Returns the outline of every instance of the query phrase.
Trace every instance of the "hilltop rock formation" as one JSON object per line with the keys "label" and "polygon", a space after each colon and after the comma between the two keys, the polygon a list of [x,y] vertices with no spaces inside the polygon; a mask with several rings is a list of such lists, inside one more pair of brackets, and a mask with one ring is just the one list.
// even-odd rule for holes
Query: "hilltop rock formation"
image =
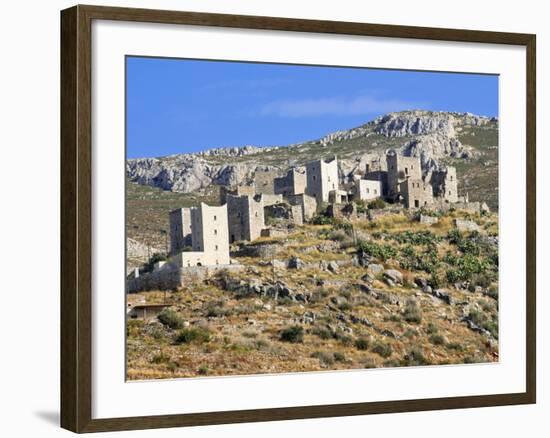
{"label": "hilltop rock formation", "polygon": [[[290,148],[280,146],[276,147],[262,147],[252,146],[217,148],[196,153],[171,155],[159,158],[143,158],[127,160],[126,169],[128,179],[133,182],[176,192],[189,193],[205,188],[212,184],[225,185],[240,184],[251,179],[258,168],[278,169],[284,171],[291,165],[302,165],[306,160],[322,156],[329,152],[322,149],[331,148],[331,152],[339,154],[340,176],[344,182],[356,171],[365,169],[365,165],[373,160],[379,159],[383,161],[386,150],[390,146],[403,155],[419,157],[425,172],[439,168],[441,159],[447,157],[462,159],[469,159],[475,156],[475,151],[461,143],[457,135],[463,126],[482,126],[497,120],[468,113],[455,113],[414,110],[392,113],[379,117],[364,125],[348,130],[334,132],[318,140],[294,145]],[[339,146],[346,151],[345,157],[337,151]],[[264,165],[269,155],[270,166]],[[294,159],[306,150],[301,159]],[[291,157],[286,151],[291,150]],[[276,161],[272,157],[280,157]]]}

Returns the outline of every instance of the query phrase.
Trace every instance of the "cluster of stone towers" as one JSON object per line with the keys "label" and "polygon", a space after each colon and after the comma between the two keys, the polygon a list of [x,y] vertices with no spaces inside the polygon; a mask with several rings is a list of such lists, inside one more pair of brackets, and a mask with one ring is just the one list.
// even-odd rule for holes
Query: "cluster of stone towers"
{"label": "cluster of stone towers", "polygon": [[406,208],[418,208],[430,206],[437,202],[454,203],[458,201],[456,170],[452,167],[423,173],[419,158],[402,156],[391,150],[386,155],[385,163],[379,158],[368,163],[363,175],[353,175],[351,185],[342,186],[337,157],[327,160],[322,159],[309,162],[303,167],[292,168],[283,176],[270,169],[258,169],[253,181],[232,188],[222,187],[220,193],[220,206],[211,206],[201,203],[199,207],[178,209],[170,212],[170,234],[171,242],[170,253],[177,258],[180,266],[205,266],[229,264],[229,244],[238,241],[252,241],[263,235],[270,235],[265,219],[267,209],[287,204],[289,218],[299,225],[313,216],[320,205],[328,203],[340,204],[355,200],[369,201],[380,198],[402,203]]}
{"label": "cluster of stone towers", "polygon": [[419,157],[407,157],[399,155],[391,149],[386,155],[387,165],[387,197],[392,200],[403,202],[406,208],[415,208],[426,207],[438,202],[454,203],[458,202],[458,189],[456,171],[454,167],[447,166],[441,170],[431,170],[423,174]]}

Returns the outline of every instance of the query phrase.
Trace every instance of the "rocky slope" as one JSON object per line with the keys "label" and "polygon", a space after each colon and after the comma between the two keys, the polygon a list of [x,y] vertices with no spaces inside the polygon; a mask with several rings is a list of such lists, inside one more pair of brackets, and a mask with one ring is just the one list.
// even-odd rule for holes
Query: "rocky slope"
{"label": "rocky slope", "polygon": [[[317,140],[293,145],[264,148],[249,146],[211,149],[200,153],[171,155],[165,157],[132,159],[127,161],[127,175],[130,181],[176,192],[191,193],[214,184],[221,185],[231,185],[240,183],[252,177],[258,167],[268,167],[284,171],[290,166],[304,163],[314,157],[327,157],[335,153],[339,158],[341,175],[345,177],[358,168],[362,168],[368,159],[382,155],[390,148],[398,149],[403,155],[420,157],[425,170],[436,168],[442,164],[455,161],[470,163],[481,157],[485,149],[498,146],[498,123],[496,119],[465,113],[436,112],[416,110],[388,114],[377,118],[361,126],[348,130],[335,132]],[[486,143],[466,141],[478,137],[486,137]]]}
{"label": "rocky slope", "polygon": [[[290,372],[495,362],[499,360],[498,291],[498,218],[496,214],[472,217],[468,213],[456,211],[441,216],[435,225],[426,225],[411,217],[400,214],[386,214],[373,221],[356,220],[352,228],[339,221],[324,225],[308,225],[295,229],[288,237],[272,238],[234,245],[231,256],[244,268],[239,272],[222,271],[206,281],[190,284],[177,291],[152,291],[128,295],[129,303],[163,303],[172,306],[160,319],[127,319],[127,377],[131,380],[147,379]],[[466,222],[479,232],[459,231]]]}

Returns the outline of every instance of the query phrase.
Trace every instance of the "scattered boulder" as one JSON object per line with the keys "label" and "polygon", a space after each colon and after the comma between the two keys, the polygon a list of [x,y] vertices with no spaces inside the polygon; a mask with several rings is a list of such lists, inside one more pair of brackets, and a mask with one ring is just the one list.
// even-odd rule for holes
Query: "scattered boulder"
{"label": "scattered boulder", "polygon": [[402,284],[403,282],[403,275],[400,271],[393,269],[386,269],[383,274],[386,281],[388,280],[394,284]]}
{"label": "scattered boulder", "polygon": [[330,261],[327,265],[327,270],[333,273],[337,273],[339,268],[338,269],[338,264],[334,261]]}
{"label": "scattered boulder", "polygon": [[430,225],[437,224],[439,221],[438,217],[421,214],[420,213],[419,222],[422,224]]}
{"label": "scattered boulder", "polygon": [[458,219],[455,219],[455,225],[459,231],[463,232],[467,231],[471,232],[472,231],[479,231],[480,227],[474,221]]}
{"label": "scattered boulder", "polygon": [[389,278],[385,277],[384,276],[384,280],[387,285],[392,288],[396,286],[395,282]]}
{"label": "scattered boulder", "polygon": [[371,288],[368,284],[360,283],[356,283],[354,286],[358,288],[361,292],[366,293],[370,293],[372,289]]}
{"label": "scattered boulder", "polygon": [[382,274],[380,273],[384,272],[384,267],[381,265],[372,263],[367,266],[368,271],[375,275]]}
{"label": "scattered boulder", "polygon": [[299,321],[300,322],[304,324],[314,324],[317,318],[317,316],[314,312],[308,311],[306,311],[302,316]]}
{"label": "scattered boulder", "polygon": [[375,279],[374,275],[368,272],[366,274],[361,277],[361,280],[368,284],[372,284],[373,283]]}
{"label": "scattered boulder", "polygon": [[428,286],[428,280],[422,277],[415,277],[414,282],[417,286],[423,289],[427,286]]}
{"label": "scattered boulder", "polygon": [[350,321],[355,324],[360,324],[364,325],[368,327],[373,327],[373,324],[365,317],[357,317],[357,316],[352,314],[351,316],[350,314]]}
{"label": "scattered boulder", "polygon": [[288,262],[288,268],[291,269],[302,269],[305,267],[305,263],[299,258],[294,256]]}
{"label": "scattered boulder", "polygon": [[364,251],[360,249],[361,250],[358,250],[356,254],[355,259],[356,260],[358,265],[364,267],[369,265],[371,258],[371,256]]}
{"label": "scattered boulder", "polygon": [[287,267],[287,263],[284,261],[276,259],[273,259],[270,264],[276,269],[286,269]]}
{"label": "scattered boulder", "polygon": [[378,291],[377,294],[376,298],[380,300],[384,303],[394,305],[399,305],[400,301],[399,297],[397,295],[380,291]]}
{"label": "scattered boulder", "polygon": [[433,291],[433,296],[445,302],[446,304],[451,305],[455,302],[452,298],[450,294],[442,289],[435,289],[437,290]]}
{"label": "scattered boulder", "polygon": [[346,298],[341,296],[334,296],[330,299],[333,304],[339,307],[340,306],[346,305],[348,302]]}

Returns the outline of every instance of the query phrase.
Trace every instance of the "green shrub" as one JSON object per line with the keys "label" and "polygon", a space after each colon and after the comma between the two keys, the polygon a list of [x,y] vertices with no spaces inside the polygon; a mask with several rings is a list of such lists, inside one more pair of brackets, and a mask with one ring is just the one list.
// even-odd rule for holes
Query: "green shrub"
{"label": "green shrub", "polygon": [[332,218],[322,214],[318,214],[312,218],[311,223],[315,225],[329,225],[333,224],[333,220]]}
{"label": "green shrub", "polygon": [[355,340],[355,347],[359,350],[366,350],[369,348],[370,342],[368,338],[362,337]]}
{"label": "green shrub", "polygon": [[299,343],[303,342],[304,332],[303,327],[299,326],[292,326],[282,330],[280,333],[280,340],[285,342],[294,343]]}
{"label": "green shrub", "polygon": [[463,351],[464,348],[463,347],[460,343],[456,342],[451,342],[446,344],[446,348],[450,350],[459,351]]}
{"label": "green shrub", "polygon": [[339,352],[334,352],[333,357],[334,355],[334,360],[337,362],[345,362],[346,360],[345,356],[343,353]]}
{"label": "green shrub", "polygon": [[437,334],[432,334],[429,339],[432,344],[437,345],[445,345],[446,343],[446,342],[445,338],[441,335]]}
{"label": "green shrub", "polygon": [[499,293],[498,288],[498,286],[490,286],[487,291],[486,294],[486,295],[495,300],[498,300]]}
{"label": "green shrub", "polygon": [[391,238],[401,244],[418,245],[433,245],[441,241],[441,238],[432,232],[428,230],[418,231],[412,231],[409,230],[394,234],[391,237]]}
{"label": "green shrub", "polygon": [[166,363],[170,362],[171,357],[169,355],[162,352],[159,353],[154,355],[151,360],[151,363],[156,364]]}
{"label": "green shrub", "polygon": [[434,289],[440,288],[442,285],[442,281],[440,276],[435,272],[433,272],[430,277],[428,284]]}
{"label": "green shrub", "polygon": [[439,328],[433,322],[429,322],[427,327],[426,330],[427,333],[430,334],[436,334],[439,332]]}
{"label": "green shrub", "polygon": [[478,326],[490,332],[491,335],[496,339],[498,339],[498,330],[499,332],[498,323],[498,318],[497,314],[490,316],[486,315],[483,311],[475,310],[471,310],[468,315],[469,319],[473,322]]}
{"label": "green shrub", "polygon": [[366,212],[367,210],[367,206],[363,200],[359,200],[355,202],[356,206],[356,211],[361,214]]}
{"label": "green shrub", "polygon": [[421,350],[417,348],[414,348],[409,351],[409,353],[405,355],[403,362],[402,360],[403,365],[408,366],[413,366],[430,365],[430,360],[426,359]]}
{"label": "green shrub", "polygon": [[185,322],[178,312],[171,308],[165,308],[157,315],[157,319],[164,325],[174,330],[183,328]]}
{"label": "green shrub", "polygon": [[358,250],[363,252],[365,254],[384,261],[393,258],[397,255],[397,251],[395,247],[390,245],[383,244],[379,244],[374,242],[363,240],[359,240],[357,244]]}
{"label": "green shrub", "polygon": [[403,336],[407,338],[411,338],[417,336],[418,334],[415,330],[411,329],[407,329],[403,334]]}
{"label": "green shrub", "polygon": [[378,198],[368,203],[367,206],[368,209],[382,209],[386,207],[386,203],[380,198]]}
{"label": "green shrub", "polygon": [[341,229],[335,229],[328,234],[328,239],[335,241],[342,242],[348,239],[349,237],[345,231]]}
{"label": "green shrub", "polygon": [[144,325],[144,321],[143,320],[135,319],[128,319],[127,322],[126,329],[126,333],[127,337],[134,337],[139,335]]}
{"label": "green shrub", "polygon": [[227,316],[231,313],[230,309],[225,308],[225,302],[221,300],[219,301],[209,302],[206,308],[206,316],[209,317],[222,317]]}
{"label": "green shrub", "polygon": [[407,301],[403,314],[403,317],[407,322],[419,324],[422,320],[422,312],[420,308],[415,300],[411,299]]}
{"label": "green shrub", "polygon": [[196,328],[188,328],[180,330],[177,334],[175,341],[177,344],[198,343],[202,343],[209,342],[211,337],[210,332],[206,329],[198,327]]}
{"label": "green shrub", "polygon": [[313,353],[312,352],[311,357],[319,359],[319,360],[322,365],[330,365],[334,364],[335,359],[333,354],[329,352],[317,351]]}
{"label": "green shrub", "polygon": [[379,354],[380,356],[384,358],[388,358],[393,352],[393,350],[390,344],[383,343],[381,342],[377,342],[372,348],[372,352]]}

